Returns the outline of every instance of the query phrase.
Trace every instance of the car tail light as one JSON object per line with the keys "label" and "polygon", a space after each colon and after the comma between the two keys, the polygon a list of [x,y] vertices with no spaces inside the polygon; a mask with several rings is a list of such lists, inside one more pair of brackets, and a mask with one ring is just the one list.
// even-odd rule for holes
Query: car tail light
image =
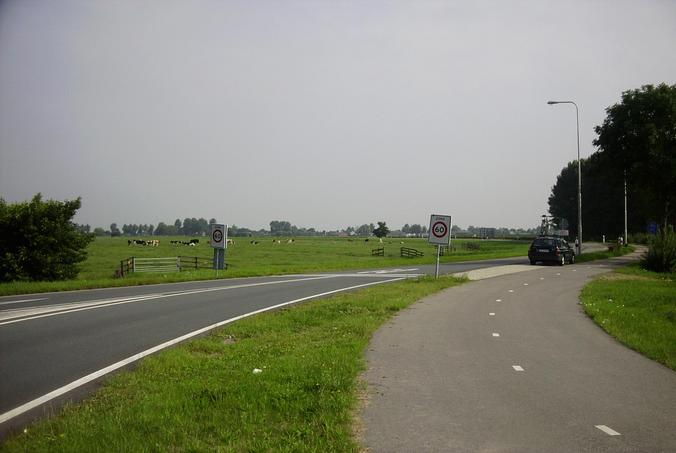
{"label": "car tail light", "polygon": [[555,252],[556,256],[559,256],[560,255],[560,251],[559,247],[556,247]]}

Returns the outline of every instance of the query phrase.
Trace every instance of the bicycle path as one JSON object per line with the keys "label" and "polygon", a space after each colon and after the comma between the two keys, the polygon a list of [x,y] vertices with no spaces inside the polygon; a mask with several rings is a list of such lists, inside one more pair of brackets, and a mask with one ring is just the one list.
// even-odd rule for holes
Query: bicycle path
{"label": "bicycle path", "polygon": [[368,369],[364,377],[368,385],[367,400],[362,415],[364,443],[371,452],[659,452],[676,451],[676,373],[622,345],[604,332],[584,314],[578,302],[579,292],[593,277],[638,257],[632,256],[566,266],[534,266],[532,270],[471,282],[427,298],[403,312],[376,333],[367,353]]}

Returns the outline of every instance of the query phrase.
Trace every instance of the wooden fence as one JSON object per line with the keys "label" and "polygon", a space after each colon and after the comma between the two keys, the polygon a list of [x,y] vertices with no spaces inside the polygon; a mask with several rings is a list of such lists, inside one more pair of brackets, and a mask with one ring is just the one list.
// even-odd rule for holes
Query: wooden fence
{"label": "wooden fence", "polygon": [[200,269],[213,269],[213,260],[209,258],[199,257],[177,256],[179,257],[151,258],[144,258],[130,257],[120,261],[120,265],[115,274],[118,277],[123,277],[131,273],[158,272],[179,272],[183,270]]}
{"label": "wooden fence", "polygon": [[401,247],[400,250],[400,256],[402,257],[406,257],[410,258],[415,257],[420,257],[424,256],[424,253],[418,250],[411,248],[405,247]]}
{"label": "wooden fence", "polygon": [[384,258],[384,248],[379,248],[377,249],[373,249],[372,252],[372,256],[383,256]]}

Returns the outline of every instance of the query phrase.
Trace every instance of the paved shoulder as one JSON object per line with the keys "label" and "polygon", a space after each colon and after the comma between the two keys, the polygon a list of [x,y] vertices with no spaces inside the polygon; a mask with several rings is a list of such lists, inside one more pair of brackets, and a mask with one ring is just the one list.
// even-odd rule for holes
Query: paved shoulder
{"label": "paved shoulder", "polygon": [[377,332],[367,353],[369,400],[363,412],[366,445],[374,452],[447,451],[582,452],[586,451],[641,452],[676,451],[676,373],[623,346],[607,335],[585,316],[578,303],[579,292],[592,276],[609,269],[606,263],[560,266],[538,266],[536,270],[492,278],[456,287],[420,302]]}

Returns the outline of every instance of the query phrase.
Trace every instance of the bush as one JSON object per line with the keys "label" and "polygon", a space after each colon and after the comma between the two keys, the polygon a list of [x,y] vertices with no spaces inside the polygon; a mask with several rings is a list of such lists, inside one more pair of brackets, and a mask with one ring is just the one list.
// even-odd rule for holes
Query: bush
{"label": "bush", "polygon": [[628,234],[628,243],[637,244],[641,244],[645,245],[649,244],[650,239],[652,236],[646,233],[632,233]]}
{"label": "bush", "polygon": [[672,227],[665,231],[659,232],[650,242],[648,251],[641,260],[641,265],[644,269],[656,272],[676,272],[676,234]]}
{"label": "bush", "polygon": [[0,282],[24,280],[63,280],[75,278],[80,270],[78,265],[86,259],[86,249],[94,236],[80,231],[72,219],[81,205],[81,199],[61,202],[51,200],[43,201],[40,193],[29,202],[9,204],[0,197],[0,263]]}

